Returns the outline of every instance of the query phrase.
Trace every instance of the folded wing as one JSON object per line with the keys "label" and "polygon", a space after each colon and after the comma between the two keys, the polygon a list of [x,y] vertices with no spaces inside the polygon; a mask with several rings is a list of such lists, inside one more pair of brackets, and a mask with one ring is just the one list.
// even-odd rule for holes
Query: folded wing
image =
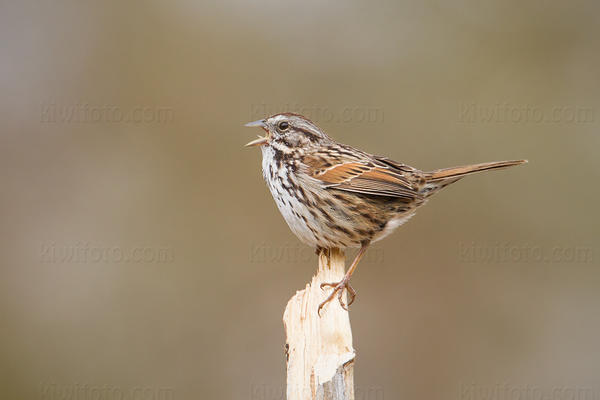
{"label": "folded wing", "polygon": [[404,199],[409,202],[422,198],[418,191],[419,187],[414,175],[389,163],[385,163],[386,159],[356,160],[345,160],[332,165],[319,158],[310,158],[304,159],[304,163],[308,168],[308,172],[310,176],[320,181],[326,188],[330,188],[376,196],[386,196]]}

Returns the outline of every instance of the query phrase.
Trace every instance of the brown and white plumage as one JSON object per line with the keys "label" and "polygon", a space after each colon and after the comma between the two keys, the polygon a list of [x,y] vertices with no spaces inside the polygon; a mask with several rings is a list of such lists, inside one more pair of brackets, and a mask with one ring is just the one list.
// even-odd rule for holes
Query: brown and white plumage
{"label": "brown and white plumage", "polygon": [[[279,209],[292,231],[303,242],[317,248],[333,248],[361,247],[361,257],[369,243],[382,239],[411,217],[419,206],[423,205],[432,194],[467,175],[488,170],[503,168],[524,163],[525,160],[504,161],[469,165],[425,172],[385,157],[376,156],[334,141],[309,120],[297,114],[283,113],[247,125],[259,126],[267,132],[266,136],[250,142],[247,146],[260,146],[263,154],[263,175]],[[357,257],[350,270],[343,287],[347,287],[347,280],[360,257]]]}
{"label": "brown and white plumage", "polygon": [[[524,160],[496,162],[458,167],[425,172],[385,157],[375,156],[336,142],[302,116],[287,113],[275,115],[264,120],[268,135],[261,147],[263,154],[263,175],[280,210],[291,229],[304,243],[316,247],[360,247],[362,243],[376,241],[385,237],[414,214],[416,208],[424,204],[427,198],[440,189],[468,174],[520,164]],[[289,124],[285,132],[278,132],[277,126],[283,122]]]}

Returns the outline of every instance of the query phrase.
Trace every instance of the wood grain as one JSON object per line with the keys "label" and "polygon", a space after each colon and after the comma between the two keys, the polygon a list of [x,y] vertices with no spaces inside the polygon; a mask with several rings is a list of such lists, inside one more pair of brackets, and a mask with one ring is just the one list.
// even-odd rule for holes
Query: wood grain
{"label": "wood grain", "polygon": [[352,335],[348,312],[342,309],[336,298],[322,309],[320,317],[317,313],[318,305],[324,300],[331,289],[322,290],[319,285],[324,282],[337,282],[343,278],[345,266],[345,255],[340,249],[321,250],[318,258],[319,264],[317,273],[303,290],[298,291],[289,301],[286,307],[283,318],[286,335],[287,363],[287,400],[354,400],[353,369],[355,354],[352,344]]}

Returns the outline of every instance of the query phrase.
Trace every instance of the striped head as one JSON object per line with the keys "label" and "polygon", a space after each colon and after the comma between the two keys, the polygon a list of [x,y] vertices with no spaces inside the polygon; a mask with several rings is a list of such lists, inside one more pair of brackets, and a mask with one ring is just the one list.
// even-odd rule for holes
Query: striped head
{"label": "striped head", "polygon": [[248,146],[271,146],[275,150],[288,154],[298,149],[320,146],[333,142],[330,138],[312,122],[308,119],[300,115],[291,113],[282,113],[271,116],[265,119],[256,121],[246,124],[246,126],[253,127],[261,127],[267,134],[245,145]]}

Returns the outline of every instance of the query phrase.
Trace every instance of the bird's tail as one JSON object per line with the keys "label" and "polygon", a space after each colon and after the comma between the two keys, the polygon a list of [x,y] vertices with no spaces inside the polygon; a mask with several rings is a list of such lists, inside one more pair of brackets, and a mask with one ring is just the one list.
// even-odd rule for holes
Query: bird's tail
{"label": "bird's tail", "polygon": [[426,183],[422,190],[423,194],[427,197],[442,188],[461,179],[464,176],[488,170],[501,169],[526,163],[529,161],[525,160],[510,160],[508,161],[503,161],[475,164],[463,166],[440,169],[424,173]]}

